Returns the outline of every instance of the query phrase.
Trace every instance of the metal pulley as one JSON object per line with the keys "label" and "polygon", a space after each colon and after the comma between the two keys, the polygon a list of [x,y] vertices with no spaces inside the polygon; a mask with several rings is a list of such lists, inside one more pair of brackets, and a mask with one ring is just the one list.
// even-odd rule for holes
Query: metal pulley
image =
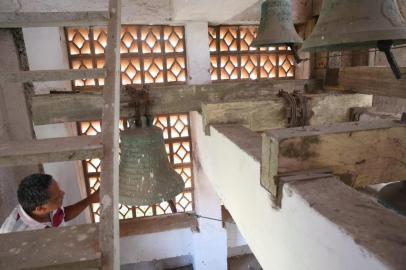
{"label": "metal pulley", "polygon": [[302,38],[297,33],[294,26],[291,14],[291,0],[267,0],[261,4],[261,16],[260,25],[258,29],[257,36],[250,46],[256,47],[285,46],[289,46],[294,54],[296,63],[302,62],[297,53],[295,46],[303,42]]}
{"label": "metal pulley", "polygon": [[328,51],[357,50],[362,49],[377,48],[385,53],[389,63],[396,77],[400,80],[401,76],[400,70],[391,51],[392,46],[406,43],[406,23],[400,12],[396,0],[324,0],[319,19],[311,35],[303,44],[302,50],[311,52]]}

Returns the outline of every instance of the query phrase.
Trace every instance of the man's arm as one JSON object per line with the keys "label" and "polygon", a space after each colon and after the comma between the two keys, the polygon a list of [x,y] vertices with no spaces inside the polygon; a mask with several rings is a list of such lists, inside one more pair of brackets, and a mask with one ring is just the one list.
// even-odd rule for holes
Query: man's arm
{"label": "man's arm", "polygon": [[94,203],[99,202],[99,190],[98,190],[86,198],[80,201],[75,204],[68,206],[64,208],[65,216],[65,221],[68,221],[76,217],[87,207],[91,204]]}

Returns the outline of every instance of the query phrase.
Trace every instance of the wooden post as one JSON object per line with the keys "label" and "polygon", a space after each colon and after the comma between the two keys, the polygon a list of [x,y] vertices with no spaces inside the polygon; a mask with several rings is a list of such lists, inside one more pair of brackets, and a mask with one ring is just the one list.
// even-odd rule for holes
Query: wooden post
{"label": "wooden post", "polygon": [[104,147],[104,157],[102,163],[103,169],[101,175],[101,187],[100,196],[101,204],[99,241],[102,254],[102,270],[119,270],[120,266],[119,239],[119,220],[118,216],[119,176],[119,124],[120,102],[120,42],[121,20],[121,0],[109,0],[109,7],[110,19],[108,27],[108,38],[106,52],[106,74],[105,85],[103,94],[104,98],[104,102],[102,118],[102,140]]}
{"label": "wooden post", "polygon": [[[351,67],[340,69],[339,76],[339,84],[343,89],[366,94],[372,94],[382,96],[386,96],[406,98],[406,77],[399,80],[395,78],[390,68],[386,67]],[[402,73],[406,73],[406,68],[402,67],[401,69]]]}
{"label": "wooden post", "polygon": [[[206,135],[210,135],[210,125],[231,124],[238,124],[257,132],[261,132],[270,129],[283,128],[288,126],[285,100],[279,97],[272,97],[259,100],[248,99],[244,100],[227,102],[205,103],[202,104],[202,112],[203,126]],[[372,107],[372,96],[360,94],[304,94],[307,101],[307,121],[309,125],[321,125],[349,121],[350,108],[355,107]]]}
{"label": "wooden post", "polygon": [[406,179],[406,124],[388,120],[378,120],[365,122],[353,122],[322,126],[310,126],[306,127],[272,130],[265,132],[263,136],[261,171],[261,183],[274,197],[278,197],[279,175],[291,172],[324,168],[329,168],[336,175],[340,176],[343,181],[354,187],[361,187],[373,184],[402,180]]}

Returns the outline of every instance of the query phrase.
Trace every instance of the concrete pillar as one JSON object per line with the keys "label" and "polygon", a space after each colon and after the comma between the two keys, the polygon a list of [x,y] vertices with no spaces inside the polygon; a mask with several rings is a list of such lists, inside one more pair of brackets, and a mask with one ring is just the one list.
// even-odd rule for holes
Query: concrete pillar
{"label": "concrete pillar", "polygon": [[[196,213],[202,217],[198,218],[200,233],[193,233],[193,265],[195,270],[227,270],[227,232],[222,226],[222,222],[204,218],[205,217],[221,220],[221,201],[207,177],[198,165],[198,161],[194,162],[195,206]],[[194,159],[199,158],[195,156]]]}
{"label": "concrete pillar", "polygon": [[[227,270],[227,237],[225,229],[222,226],[222,222],[203,218],[198,218],[200,231],[201,232],[193,234],[193,262],[195,270]],[[188,22],[185,26],[186,48],[187,52],[188,78],[188,84],[203,84],[210,83],[210,57],[208,35],[208,22]],[[221,220],[221,202],[206,176],[200,169],[198,156],[194,155],[193,161],[194,173],[194,182],[195,210],[198,215],[204,216]],[[197,131],[193,131],[194,123],[191,123],[192,131],[192,140],[194,140],[193,134]]]}
{"label": "concrete pillar", "polygon": [[187,54],[188,84],[206,84],[211,82],[210,75],[210,56],[208,34],[208,22],[188,22],[185,26],[186,52]]}

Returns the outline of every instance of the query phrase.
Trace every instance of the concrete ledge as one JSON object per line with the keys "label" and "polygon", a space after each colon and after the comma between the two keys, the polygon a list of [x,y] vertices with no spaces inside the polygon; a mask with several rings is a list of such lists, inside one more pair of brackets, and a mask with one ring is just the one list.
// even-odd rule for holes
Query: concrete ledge
{"label": "concrete ledge", "polygon": [[194,150],[200,164],[237,224],[242,234],[263,268],[268,269],[309,270],[376,269],[403,269],[406,264],[406,237],[403,232],[406,227],[406,219],[386,209],[334,178],[286,184],[283,191],[283,209],[279,210],[273,209],[270,194],[260,186],[260,163],[256,157],[258,143],[252,143],[257,135],[242,127],[239,133],[237,127],[211,127],[211,136],[204,136],[201,117],[198,113],[192,113],[191,120],[194,124],[194,138],[198,142]]}

